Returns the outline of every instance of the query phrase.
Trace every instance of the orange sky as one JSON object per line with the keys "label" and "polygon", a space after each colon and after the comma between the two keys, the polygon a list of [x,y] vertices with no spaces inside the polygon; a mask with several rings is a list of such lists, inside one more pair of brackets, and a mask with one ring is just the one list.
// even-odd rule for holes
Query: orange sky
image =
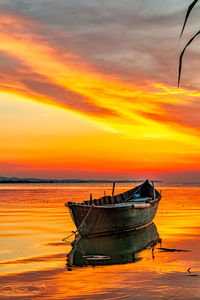
{"label": "orange sky", "polygon": [[[1,169],[0,176],[38,177],[49,178],[77,178],[134,179],[150,177],[157,179],[173,179],[185,181],[192,181],[200,177],[200,151],[199,132],[200,94],[197,87],[197,70],[188,68],[187,60],[180,89],[176,89],[178,52],[176,48],[179,28],[174,15],[176,11],[169,11],[165,21],[173,16],[172,29],[165,40],[161,34],[168,28],[162,24],[158,32],[156,25],[164,11],[155,11],[153,16],[143,15],[138,7],[138,28],[135,33],[125,26],[125,6],[120,12],[113,2],[114,14],[121,13],[121,21],[117,30],[114,17],[111,13],[106,28],[95,19],[91,20],[85,17],[90,15],[91,1],[86,1],[87,6],[78,9],[75,5],[61,7],[53,12],[49,9],[54,4],[49,0],[47,12],[53,14],[52,22],[41,12],[45,9],[34,4],[26,9],[22,7],[13,7],[12,1],[2,6],[0,22],[0,47],[1,69],[0,95],[1,153],[0,163]],[[141,20],[148,22],[152,29],[146,37],[143,41],[145,29],[141,25]],[[69,14],[68,22],[62,18],[62,10]],[[105,18],[106,4],[99,13]],[[167,46],[169,58],[162,56]],[[96,47],[100,41],[104,41],[103,46]],[[75,16],[70,19],[70,8]],[[194,61],[187,55],[190,64]],[[74,20],[80,12],[80,19]],[[196,49],[192,47],[194,58]],[[99,8],[95,1],[94,7]],[[133,43],[136,38],[138,43]],[[132,33],[132,45],[130,39]],[[135,29],[137,24],[132,25]]]}

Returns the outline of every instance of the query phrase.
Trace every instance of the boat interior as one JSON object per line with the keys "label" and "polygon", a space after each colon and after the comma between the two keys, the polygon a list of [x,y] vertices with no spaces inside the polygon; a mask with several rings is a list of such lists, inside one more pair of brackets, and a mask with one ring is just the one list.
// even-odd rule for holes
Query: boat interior
{"label": "boat interior", "polygon": [[101,206],[103,205],[114,204],[133,201],[137,203],[140,202],[145,202],[151,200],[160,199],[161,195],[160,194],[149,181],[150,180],[146,180],[145,182],[134,188],[123,193],[117,195],[111,196],[104,196],[98,199],[93,199],[87,200],[81,203],[81,204],[88,205]]}

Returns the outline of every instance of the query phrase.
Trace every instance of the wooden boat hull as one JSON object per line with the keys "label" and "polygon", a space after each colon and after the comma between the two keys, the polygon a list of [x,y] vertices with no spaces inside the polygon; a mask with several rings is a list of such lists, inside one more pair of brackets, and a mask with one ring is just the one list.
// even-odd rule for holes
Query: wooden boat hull
{"label": "wooden boat hull", "polygon": [[[150,207],[140,208],[134,208],[134,204],[130,203],[128,205],[120,206],[92,206],[75,203],[68,204],[69,209],[73,220],[81,236],[85,236],[102,235],[115,233],[117,232],[135,230],[147,226],[151,224],[155,216],[158,206],[160,199],[155,199],[150,205]],[[87,217],[84,222],[85,215]]]}
{"label": "wooden boat hull", "polygon": [[[140,258],[137,253],[149,247],[154,247],[157,243],[161,242],[155,224],[151,224],[151,225],[145,228],[138,230],[134,232],[127,232],[104,236],[88,237],[83,237],[76,239],[72,242],[72,248],[70,252],[67,256],[67,266],[70,267],[76,266],[99,265],[106,265],[121,264],[137,262]],[[88,257],[94,257],[91,261]],[[97,257],[100,256],[100,259]]]}

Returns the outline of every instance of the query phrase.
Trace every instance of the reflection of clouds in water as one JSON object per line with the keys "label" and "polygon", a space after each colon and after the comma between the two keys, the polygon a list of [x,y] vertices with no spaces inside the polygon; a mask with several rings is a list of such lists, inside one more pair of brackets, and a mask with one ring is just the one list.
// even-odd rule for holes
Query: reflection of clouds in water
{"label": "reflection of clouds in water", "polygon": [[200,298],[200,285],[199,280],[197,283],[195,295],[196,297]]}
{"label": "reflection of clouds in water", "polygon": [[42,283],[37,282],[33,283],[22,283],[24,282],[17,283],[16,282],[12,283],[6,284],[0,287],[0,296],[5,297],[25,297],[36,296],[44,292],[46,288],[46,285]]}
{"label": "reflection of clouds in water", "polygon": [[[163,188],[163,196],[155,220],[158,232],[163,241],[162,247],[168,248],[187,249],[192,252],[183,252],[161,253],[155,246],[154,251],[155,258],[152,260],[152,249],[147,249],[139,253],[140,262],[120,265],[112,265],[82,268],[76,268],[71,272],[66,271],[66,254],[71,251],[70,240],[67,244],[60,241],[74,229],[70,216],[63,205],[77,194],[80,202],[86,199],[91,191],[97,197],[101,196],[106,187],[107,194],[113,190],[107,186],[85,185],[71,187],[67,185],[47,185],[26,185],[23,191],[23,185],[11,185],[7,190],[0,190],[2,197],[0,202],[1,208],[1,219],[5,225],[2,229],[1,244],[1,250],[11,250],[12,256],[8,257],[9,253],[2,256],[5,261],[17,260],[16,265],[1,265],[0,288],[0,298],[12,297],[37,298],[65,299],[69,297],[80,299],[108,298],[121,297],[147,299],[163,298],[194,299],[199,297],[199,283],[200,277],[187,276],[187,270],[190,266],[192,274],[200,274],[199,249],[199,222],[200,188]],[[128,189],[124,187],[116,187],[119,192]],[[16,236],[5,236],[11,234],[15,230]],[[129,243],[130,250],[135,241]],[[50,201],[44,204],[44,198]],[[188,211],[188,202],[192,208]],[[13,191],[8,189],[16,187]]]}
{"label": "reflection of clouds in water", "polygon": [[57,260],[62,260],[65,256],[65,254],[61,253],[57,253],[59,254],[55,254],[42,256],[27,258],[17,260],[13,260],[0,262],[0,265],[4,265],[14,264],[12,265],[19,264],[26,264],[38,262],[48,262],[54,260],[59,261]]}

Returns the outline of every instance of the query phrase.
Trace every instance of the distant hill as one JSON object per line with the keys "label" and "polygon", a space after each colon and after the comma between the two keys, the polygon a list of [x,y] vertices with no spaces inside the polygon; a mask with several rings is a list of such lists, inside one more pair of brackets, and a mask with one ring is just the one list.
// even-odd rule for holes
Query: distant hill
{"label": "distant hill", "polygon": [[[134,183],[143,182],[143,180],[92,180],[74,179],[61,179],[63,180],[57,179],[45,179],[31,178],[27,178],[9,177],[0,177],[0,183],[111,183],[114,181],[117,183],[128,183],[126,182]],[[156,182],[162,182],[160,181],[153,181]]]}

